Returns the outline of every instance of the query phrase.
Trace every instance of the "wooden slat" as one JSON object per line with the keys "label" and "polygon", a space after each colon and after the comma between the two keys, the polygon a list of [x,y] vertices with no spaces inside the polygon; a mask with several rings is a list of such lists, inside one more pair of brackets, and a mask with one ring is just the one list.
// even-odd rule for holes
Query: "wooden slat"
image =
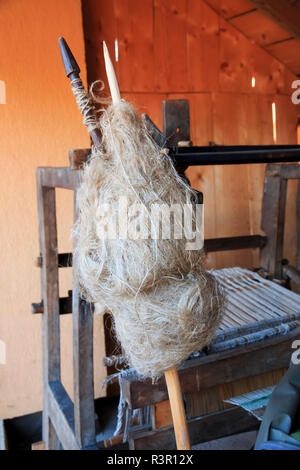
{"label": "wooden slat", "polygon": [[[253,73],[252,56],[253,58],[253,49],[254,45],[242,34],[228,22],[220,18],[220,53],[219,76],[219,85],[221,91],[230,91],[235,93],[242,92],[248,92],[252,91],[251,84],[251,80]],[[233,126],[237,128],[240,126]]]}
{"label": "wooden slat", "polygon": [[300,39],[290,39],[285,41],[273,44],[266,46],[266,50],[289,68],[293,72],[296,74],[300,73]]}
{"label": "wooden slat", "polygon": [[44,313],[42,322],[43,340],[43,439],[46,444],[46,448],[59,449],[59,443],[57,436],[49,419],[48,400],[48,383],[51,381],[56,381],[60,379],[60,339],[59,316],[59,296],[58,273],[57,238],[55,194],[55,189],[43,186],[43,177],[44,173],[41,169],[37,169],[37,198],[38,202],[39,236],[40,249],[43,259],[43,264],[41,272],[41,287],[44,306]]}
{"label": "wooden slat", "polygon": [[158,429],[166,426],[170,426],[173,424],[171,411],[169,399],[164,401],[160,402],[153,405],[152,406],[152,428],[154,429]]}
{"label": "wooden slat", "polygon": [[[246,143],[250,145],[254,143],[258,145],[273,145],[272,124],[272,98],[268,96],[254,94],[246,96],[247,120],[247,136]],[[249,212],[250,232],[252,235],[262,233],[261,226],[261,215],[265,170],[265,164],[247,165],[249,205]],[[259,250],[252,250],[252,266],[259,267]],[[257,86],[260,87],[259,77],[257,77]]]}
{"label": "wooden slat", "polygon": [[[93,371],[94,367],[93,358],[93,316],[92,305],[81,299],[76,272],[76,258],[72,260],[75,267],[73,270],[72,295],[73,327],[73,350],[74,384],[74,406],[75,428],[76,437],[81,447],[85,447],[95,445],[96,441],[94,398],[94,376]],[[76,221],[78,214],[76,203],[77,192],[75,190],[74,195],[74,221]],[[74,239],[74,249],[76,245],[76,239]]]}
{"label": "wooden slat", "polygon": [[272,386],[277,385],[285,373],[288,368],[285,368],[274,371],[268,372],[251,377],[247,377],[233,382],[220,385],[204,390],[187,394],[189,398],[187,402],[189,405],[187,412],[187,417],[191,418],[226,409],[231,408],[233,405],[224,402],[225,400],[257,390]]}
{"label": "wooden slat", "polygon": [[71,170],[67,167],[39,167],[36,171],[37,176],[40,180],[42,186],[49,188],[61,188],[73,190],[79,187],[81,181],[82,171],[78,170]]}
{"label": "wooden slat", "polygon": [[[296,266],[297,262],[297,211],[296,206],[298,181],[295,179],[300,176],[300,168],[298,164],[281,165],[281,177],[291,178],[287,185],[287,195],[285,211],[285,221],[286,219],[284,234],[283,257],[289,260],[289,263]],[[289,96],[277,95],[274,100],[276,104],[277,124],[277,138],[278,144],[297,144],[297,139],[296,128],[299,111],[299,107],[293,104]]]}
{"label": "wooden slat", "polygon": [[275,23],[264,14],[256,9],[256,11],[252,11],[244,15],[236,17],[230,20],[230,23],[234,26],[245,35],[251,39],[254,39],[260,46],[264,46],[268,44],[284,40],[290,38],[292,35],[280,26]]}
{"label": "wooden slat", "polygon": [[[216,224],[216,235],[220,237],[248,235],[250,231],[249,198],[247,169],[247,165],[232,166],[216,166],[214,169],[215,176]],[[234,95],[222,93],[214,93],[213,98],[214,140],[217,144],[224,145],[242,145],[247,143],[247,112],[245,95],[239,94]],[[221,253],[216,254],[218,267],[237,266],[247,267],[252,266],[252,254],[250,250],[248,251],[240,251]],[[233,127],[232,122],[239,123]]]}
{"label": "wooden slat", "polygon": [[285,0],[250,0],[251,4],[256,8],[257,8],[269,17],[283,28],[290,33],[291,36],[300,37],[300,10],[299,6]]}
{"label": "wooden slat", "polygon": [[[154,90],[154,76],[155,72],[154,65],[153,32],[153,4],[152,0],[145,0],[141,1],[131,0],[114,0],[119,54],[118,69],[119,67],[119,85],[121,93],[128,92],[142,92]],[[113,49],[111,54],[114,58]]]}
{"label": "wooden slat", "polygon": [[74,406],[63,386],[60,381],[50,382],[48,388],[49,412],[51,416],[51,420],[55,429],[62,446],[66,450],[79,450],[80,446],[76,439],[75,435],[74,412]]}
{"label": "wooden slat", "polygon": [[211,8],[202,1],[196,0],[188,0],[187,7],[186,32],[187,34],[187,63],[188,85],[188,91],[214,91],[218,89],[219,85],[218,73],[219,71],[219,17]]}
{"label": "wooden slat", "polygon": [[187,69],[186,65],[187,61],[186,40],[186,3],[181,0],[174,0],[171,2],[168,0],[154,0],[154,41],[155,87],[156,91],[161,92],[178,92],[188,90],[187,79]]}
{"label": "wooden slat", "polygon": [[[114,53],[115,41],[118,37],[117,26],[114,7],[114,1],[100,0],[85,0],[82,4],[84,32],[86,44],[87,75],[89,84],[93,83],[96,80],[100,79],[104,81],[105,85],[106,96],[109,95],[106,75],[103,57],[103,50],[101,46],[102,41],[105,40],[105,41],[114,58]],[[114,67],[118,78],[118,63],[114,62]]]}
{"label": "wooden slat", "polygon": [[[238,407],[200,417],[188,421],[188,427],[192,445],[216,439],[230,435],[257,429],[259,424],[256,418]],[[129,442],[131,450],[167,450],[176,449],[173,427],[169,427],[158,431],[138,432],[132,433]]]}
{"label": "wooden slat", "polygon": [[267,272],[276,277],[281,278],[282,265],[281,264],[283,252],[283,240],[285,216],[286,190],[287,186],[287,181],[277,176],[273,176],[268,172],[272,171],[272,165],[268,165],[266,168],[265,184],[264,193],[262,215],[262,227],[268,238],[267,244],[262,249],[260,255],[260,264]]}
{"label": "wooden slat", "polygon": [[226,18],[230,18],[234,16],[240,15],[253,9],[253,5],[249,1],[245,0],[206,0],[206,3],[216,10],[220,15]]}

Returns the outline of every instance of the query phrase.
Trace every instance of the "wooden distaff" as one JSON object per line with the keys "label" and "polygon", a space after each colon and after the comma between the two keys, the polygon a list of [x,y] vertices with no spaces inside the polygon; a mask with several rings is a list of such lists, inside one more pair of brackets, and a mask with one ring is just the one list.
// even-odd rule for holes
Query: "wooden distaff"
{"label": "wooden distaff", "polygon": [[[177,449],[182,450],[189,450],[191,449],[187,425],[183,401],[181,389],[178,374],[176,368],[170,368],[165,371],[165,377],[167,385],[175,434]],[[103,41],[103,47],[106,71],[111,94],[112,98],[113,104],[119,103],[121,99],[117,80],[114,69],[105,41]]]}

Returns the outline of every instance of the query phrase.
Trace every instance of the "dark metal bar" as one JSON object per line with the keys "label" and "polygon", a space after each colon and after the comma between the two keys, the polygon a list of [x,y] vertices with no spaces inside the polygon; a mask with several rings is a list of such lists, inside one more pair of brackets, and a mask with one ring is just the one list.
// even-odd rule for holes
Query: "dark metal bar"
{"label": "dark metal bar", "polygon": [[251,164],[260,163],[296,162],[300,161],[300,146],[277,146],[217,146],[207,147],[209,146],[199,147],[195,146],[191,147],[175,147],[169,148],[169,156],[173,159],[175,164],[179,166],[216,165]]}
{"label": "dark metal bar", "polygon": [[265,245],[267,241],[267,237],[259,235],[249,235],[251,236],[230,237],[222,238],[208,239],[204,241],[204,252],[210,252],[227,251],[243,249],[257,248],[261,248]]}

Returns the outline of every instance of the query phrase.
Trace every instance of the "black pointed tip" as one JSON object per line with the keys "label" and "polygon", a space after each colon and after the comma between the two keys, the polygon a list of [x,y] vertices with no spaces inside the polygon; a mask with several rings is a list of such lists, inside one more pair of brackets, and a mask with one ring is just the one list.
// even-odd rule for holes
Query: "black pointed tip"
{"label": "black pointed tip", "polygon": [[68,77],[73,73],[79,74],[80,73],[80,69],[69,47],[67,43],[63,37],[59,37],[59,45],[63,62],[65,70],[65,72]]}

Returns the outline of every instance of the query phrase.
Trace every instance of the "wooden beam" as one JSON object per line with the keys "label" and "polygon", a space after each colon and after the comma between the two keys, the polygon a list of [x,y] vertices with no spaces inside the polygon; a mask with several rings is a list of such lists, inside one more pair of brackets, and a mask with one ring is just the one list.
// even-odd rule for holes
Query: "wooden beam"
{"label": "wooden beam", "polygon": [[72,402],[60,381],[50,382],[48,386],[48,407],[49,416],[51,416],[51,421],[56,431],[59,440],[64,450],[79,450],[80,446],[76,439],[75,434],[74,411],[74,406]]}
{"label": "wooden beam", "polygon": [[[192,445],[228,436],[234,434],[253,430],[258,428],[259,424],[258,420],[252,415],[237,407],[234,407],[230,409],[214,413],[210,413],[206,415],[188,420],[188,427]],[[169,426],[158,431],[143,431],[133,432],[129,441],[130,450],[169,450],[176,449],[173,426]]]}
{"label": "wooden beam", "polygon": [[36,170],[36,175],[40,185],[46,188],[60,188],[73,190],[77,189],[80,185],[81,181],[82,171],[74,171],[67,167],[38,167]]}
{"label": "wooden beam", "polygon": [[250,0],[254,7],[261,11],[291,34],[294,37],[300,37],[300,8],[293,4],[284,0]]}

